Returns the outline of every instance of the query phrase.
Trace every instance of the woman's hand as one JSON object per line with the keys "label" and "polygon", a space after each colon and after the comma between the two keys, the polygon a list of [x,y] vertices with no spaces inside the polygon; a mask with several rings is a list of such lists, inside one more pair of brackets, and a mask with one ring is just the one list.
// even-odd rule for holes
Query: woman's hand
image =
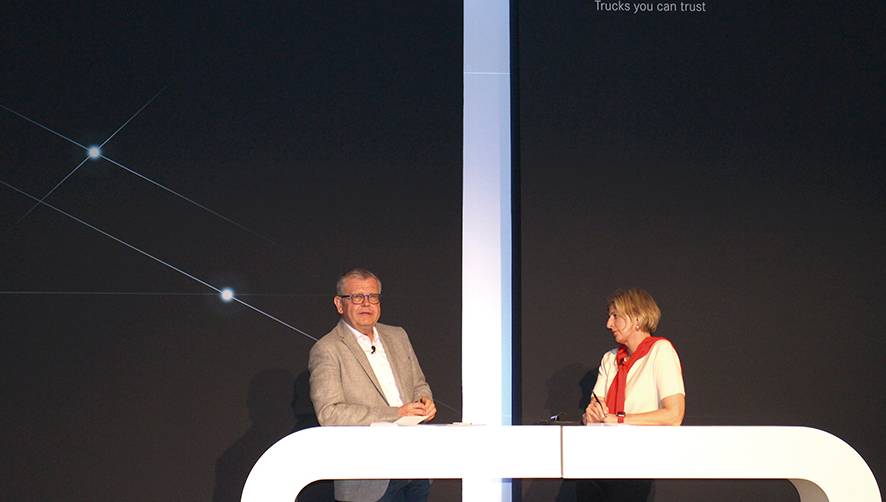
{"label": "woman's hand", "polygon": [[604,422],[607,416],[607,412],[601,402],[593,394],[583,416],[583,421],[585,424],[598,423]]}

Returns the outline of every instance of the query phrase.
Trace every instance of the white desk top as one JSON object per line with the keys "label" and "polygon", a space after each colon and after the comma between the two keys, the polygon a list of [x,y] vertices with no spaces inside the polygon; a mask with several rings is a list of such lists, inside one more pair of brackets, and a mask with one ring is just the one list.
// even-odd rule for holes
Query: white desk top
{"label": "white desk top", "polygon": [[[709,479],[788,479],[796,486],[803,502],[881,502],[878,485],[868,465],[847,443],[824,431],[803,427],[644,427],[622,426],[480,426],[432,425],[409,427],[322,427],[307,429],[285,437],[269,449],[254,466],[243,490],[242,502],[291,502],[306,484],[322,479],[457,478],[469,479],[514,478],[672,478]],[[610,462],[610,451],[643,451],[626,466]]]}

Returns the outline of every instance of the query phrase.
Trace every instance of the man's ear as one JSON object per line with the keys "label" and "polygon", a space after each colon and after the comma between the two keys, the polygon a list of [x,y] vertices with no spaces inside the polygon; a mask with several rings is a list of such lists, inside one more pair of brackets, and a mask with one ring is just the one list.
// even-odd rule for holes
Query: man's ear
{"label": "man's ear", "polygon": [[335,304],[336,309],[339,314],[343,314],[344,312],[341,298],[339,296],[335,296],[333,300],[334,306]]}

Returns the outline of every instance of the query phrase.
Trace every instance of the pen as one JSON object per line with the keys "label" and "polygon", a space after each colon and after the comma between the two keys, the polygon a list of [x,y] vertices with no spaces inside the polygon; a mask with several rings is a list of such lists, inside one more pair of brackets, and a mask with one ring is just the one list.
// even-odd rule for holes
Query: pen
{"label": "pen", "polygon": [[604,415],[607,414],[606,411],[606,409],[602,402],[596,395],[593,391],[592,394],[593,399],[597,401],[597,402],[601,407],[603,409]]}

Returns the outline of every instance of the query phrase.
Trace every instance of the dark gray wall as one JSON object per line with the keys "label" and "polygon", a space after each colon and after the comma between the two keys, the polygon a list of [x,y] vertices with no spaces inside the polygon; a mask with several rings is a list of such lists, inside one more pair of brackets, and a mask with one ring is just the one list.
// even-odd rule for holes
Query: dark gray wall
{"label": "dark gray wall", "polygon": [[[248,228],[242,229],[105,161],[86,163],[46,201],[212,285],[233,287],[243,300],[317,338],[327,332],[337,320],[331,303],[336,275],[357,264],[373,269],[384,279],[384,321],[407,328],[440,404],[440,421],[460,419],[461,81],[461,4],[423,2],[421,6],[340,5],[334,2],[282,2],[270,7],[238,2],[208,5],[95,3],[4,7],[5,30],[0,31],[0,103],[84,145],[103,141],[162,88],[158,97],[104,147],[108,157]],[[0,423],[3,448],[2,491],[7,500],[237,500],[246,475],[260,454],[277,439],[314,421],[307,395],[306,364],[312,340],[244,306],[222,303],[209,288],[45,206],[18,221],[34,202],[4,186],[0,188],[0,309],[3,318],[0,388],[6,402]],[[6,110],[0,110],[0,180],[42,197],[84,157],[81,149]],[[435,500],[458,498],[459,483],[444,480],[435,487]],[[321,501],[329,486],[317,486],[309,499]]]}
{"label": "dark gray wall", "polygon": [[[689,424],[801,424],[829,430],[855,446],[882,479],[882,328],[877,309],[883,299],[882,121],[883,7],[875,3],[767,6],[711,4],[708,15],[636,18],[598,15],[587,2],[524,2],[520,8],[520,116],[523,183],[523,418],[528,422],[557,411],[577,413],[586,377],[611,342],[602,326],[606,295],[619,286],[642,285],[657,295],[665,314],[661,332],[676,342],[686,366]],[[163,5],[114,7],[98,2],[87,5],[46,5],[4,10],[10,26],[0,32],[0,102],[85,145],[108,137],[159,90],[163,92],[105,146],[107,156],[248,228],[240,228],[105,162],[88,162],[59,187],[47,201],[211,284],[234,287],[245,301],[316,337],[336,321],[329,299],[335,275],[351,265],[369,265],[385,279],[384,320],[407,327],[439,400],[460,410],[461,3],[435,2],[392,7],[305,2],[273,7]],[[246,472],[268,444],[314,421],[306,397],[306,359],[311,340],[245,307],[220,303],[211,291],[188,278],[44,206],[20,221],[33,202],[4,186],[0,190],[0,309],[3,319],[3,492],[14,500],[236,500]],[[0,110],[2,181],[39,196],[45,194],[82,160],[81,149],[5,110]],[[670,483],[659,485],[667,500],[784,499],[793,495],[784,483]],[[526,481],[527,500],[553,499],[560,483]],[[434,500],[458,500],[458,482],[436,482]],[[458,412],[441,405],[440,422],[458,420]],[[308,498],[328,496],[328,485],[317,485]]]}
{"label": "dark gray wall", "polygon": [[[529,422],[562,411],[576,418],[603,352],[614,345],[605,325],[606,297],[617,288],[643,286],[655,296],[664,311],[659,334],[673,340],[683,358],[687,391],[687,425],[804,425],[826,430],[845,440],[864,457],[881,483],[884,475],[884,332],[886,213],[884,209],[883,120],[886,9],[881,2],[817,3],[708,2],[706,14],[622,14],[597,12],[594,2],[522,2],[520,8],[520,144],[522,187],[522,277],[523,420]],[[792,500],[792,489],[782,483],[662,482],[658,500]],[[525,500],[550,500],[560,483],[524,482]]]}

